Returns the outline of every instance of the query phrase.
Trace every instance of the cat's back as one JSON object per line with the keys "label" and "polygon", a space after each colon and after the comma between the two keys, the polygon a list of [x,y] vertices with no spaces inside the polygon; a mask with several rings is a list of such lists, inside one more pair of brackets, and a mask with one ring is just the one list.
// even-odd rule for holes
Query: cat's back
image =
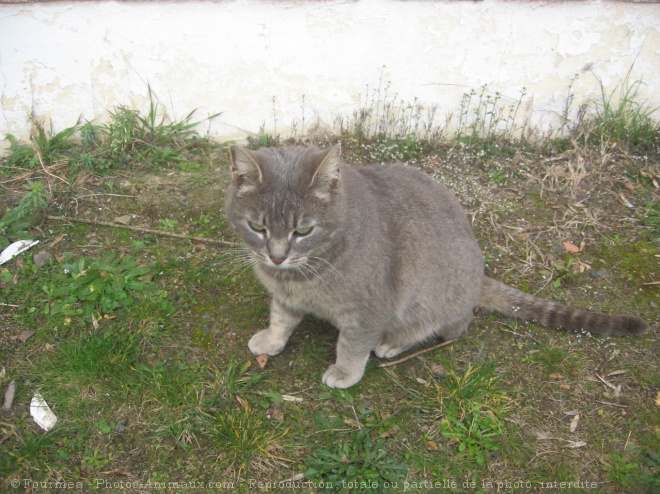
{"label": "cat's back", "polygon": [[350,168],[357,178],[350,181],[353,186],[349,192],[360,201],[375,202],[380,211],[393,221],[397,221],[407,224],[419,225],[420,233],[432,223],[441,227],[451,226],[452,230],[464,231],[466,236],[473,237],[463,209],[456,197],[442,184],[438,182],[419,169],[399,163],[385,165],[374,165]]}

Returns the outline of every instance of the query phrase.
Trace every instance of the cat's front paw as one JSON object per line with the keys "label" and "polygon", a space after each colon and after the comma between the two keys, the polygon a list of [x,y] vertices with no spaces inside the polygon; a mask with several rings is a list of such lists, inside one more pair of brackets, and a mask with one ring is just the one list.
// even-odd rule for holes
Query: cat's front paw
{"label": "cat's front paw", "polygon": [[268,329],[257,332],[249,341],[248,346],[251,352],[256,356],[265,354],[271,356],[279,354],[284,348],[287,342],[284,338],[278,337],[273,332]]}
{"label": "cat's front paw", "polygon": [[342,389],[347,388],[359,382],[363,375],[363,371],[361,371],[350,373],[342,370],[333,364],[327,369],[322,378],[323,383],[332,388],[337,388]]}

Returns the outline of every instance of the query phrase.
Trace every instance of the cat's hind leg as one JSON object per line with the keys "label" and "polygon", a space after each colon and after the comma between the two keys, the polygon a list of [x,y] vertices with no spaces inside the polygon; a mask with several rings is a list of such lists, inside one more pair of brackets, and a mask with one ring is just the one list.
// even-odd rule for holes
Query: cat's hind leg
{"label": "cat's hind leg", "polygon": [[284,348],[295,327],[299,324],[302,319],[304,314],[293,311],[286,307],[275,299],[273,299],[271,305],[269,328],[258,332],[249,340],[248,345],[251,352],[255,355],[261,355],[265,354],[271,356],[279,354]]}
{"label": "cat's hind leg", "polygon": [[402,353],[419,344],[426,342],[435,338],[440,337],[446,340],[457,338],[465,332],[469,325],[470,319],[453,323],[440,328],[430,328],[426,326],[420,326],[412,330],[409,328],[386,333],[383,338],[374,351],[377,357],[384,359],[390,359]]}

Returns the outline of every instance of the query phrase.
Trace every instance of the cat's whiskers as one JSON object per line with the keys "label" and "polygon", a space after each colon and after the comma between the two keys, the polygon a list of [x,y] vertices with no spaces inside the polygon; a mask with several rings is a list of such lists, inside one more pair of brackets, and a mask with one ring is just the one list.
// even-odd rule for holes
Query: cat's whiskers
{"label": "cat's whiskers", "polygon": [[[320,279],[322,278],[320,273],[306,262],[303,262],[298,266],[308,273],[309,273],[315,277]],[[305,278],[309,280],[307,277]]]}
{"label": "cat's whiskers", "polygon": [[257,264],[258,262],[255,258],[250,258],[240,262],[229,272],[227,274],[224,278],[228,278],[238,271],[242,269],[236,276],[237,277],[241,275],[251,267]]}
{"label": "cat's whiskers", "polygon": [[306,274],[305,273],[305,265],[303,264],[297,263],[291,265],[308,281],[310,281]]}
{"label": "cat's whiskers", "polygon": [[341,278],[344,278],[344,274],[339,271],[334,265],[327,260],[321,257],[315,256],[310,256],[307,258],[311,261],[321,261],[324,263],[323,266],[324,267],[332,272]]}
{"label": "cat's whiskers", "polygon": [[262,261],[257,254],[257,253],[245,247],[240,246],[228,249],[224,252],[222,258],[225,259],[229,259],[228,265],[233,265],[233,268],[224,277],[227,278],[235,274],[236,277],[243,275],[245,271]]}
{"label": "cat's whiskers", "polygon": [[309,263],[305,263],[305,268],[309,271],[313,273],[317,278],[322,279],[322,274],[317,267],[316,267]]}

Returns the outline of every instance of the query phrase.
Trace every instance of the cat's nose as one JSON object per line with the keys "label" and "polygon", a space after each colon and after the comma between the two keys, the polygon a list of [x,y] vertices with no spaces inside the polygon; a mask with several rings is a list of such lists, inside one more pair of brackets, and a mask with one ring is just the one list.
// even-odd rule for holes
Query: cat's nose
{"label": "cat's nose", "polygon": [[285,260],[285,258],[277,257],[270,256],[271,261],[275,264],[278,265],[282,264]]}

